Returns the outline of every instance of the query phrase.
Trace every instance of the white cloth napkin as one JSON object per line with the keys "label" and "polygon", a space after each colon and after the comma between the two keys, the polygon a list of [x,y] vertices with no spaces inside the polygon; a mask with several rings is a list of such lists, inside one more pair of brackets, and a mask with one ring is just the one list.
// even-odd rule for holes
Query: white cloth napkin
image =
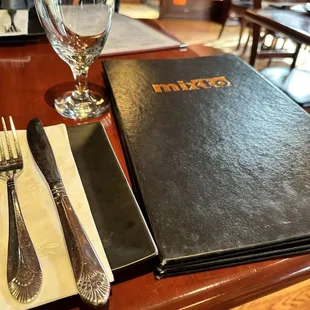
{"label": "white cloth napkin", "polygon": [[0,10],[0,37],[3,36],[10,36],[27,35],[28,33],[28,29],[29,11],[27,10],[17,10],[14,19],[14,23],[16,27],[17,27],[19,31],[17,32],[11,32],[5,33],[6,29],[11,26],[11,20],[7,10]]}
{"label": "white cloth napkin", "polygon": [[[47,184],[43,176],[33,160],[27,141],[25,129],[18,132],[24,163],[24,169],[22,173],[16,180],[17,192],[21,208],[27,228],[36,250],[41,264],[43,275],[43,281],[42,288],[37,298],[29,304],[21,304],[12,297],[8,289],[6,271],[8,236],[8,214],[7,191],[5,181],[0,180],[0,297],[0,310],[12,309],[16,310],[27,309],[66,297],[77,294],[77,290],[72,271],[58,214]],[[109,281],[113,281],[113,276],[92,216],[90,209],[75,163],[70,146],[65,125],[62,124],[45,128],[48,137],[54,152],[57,164],[69,197],[78,217],[108,274]]]}

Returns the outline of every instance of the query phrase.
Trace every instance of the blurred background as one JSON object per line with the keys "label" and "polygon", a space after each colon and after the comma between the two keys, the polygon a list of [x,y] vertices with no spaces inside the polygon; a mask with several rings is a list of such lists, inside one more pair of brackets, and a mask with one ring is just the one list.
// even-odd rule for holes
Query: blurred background
{"label": "blurred background", "polygon": [[[228,0],[119,0],[119,12],[132,18],[147,19],[159,19],[160,24],[181,41],[191,45],[196,44],[203,44],[221,49],[225,52],[235,54],[248,62],[251,51],[251,27],[249,23],[243,26],[243,16],[246,9],[254,8],[254,3],[250,0],[238,0],[234,1]],[[294,53],[297,44],[294,41],[279,34],[270,31],[266,33],[262,33],[261,50],[271,50],[270,57],[258,57],[256,64],[256,68],[260,70],[268,66],[274,66],[289,67],[294,60],[290,57],[282,57],[278,54]],[[274,0],[274,1],[261,1],[262,7],[276,8],[280,10],[289,10],[304,11],[304,1],[285,1]],[[303,69],[308,70],[310,65],[309,56],[309,50],[308,46],[303,46],[298,53],[296,67]]]}

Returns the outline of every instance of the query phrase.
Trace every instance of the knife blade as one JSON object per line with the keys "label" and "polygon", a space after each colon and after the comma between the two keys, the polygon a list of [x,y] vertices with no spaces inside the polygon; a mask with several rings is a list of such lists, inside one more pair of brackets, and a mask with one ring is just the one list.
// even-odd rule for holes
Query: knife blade
{"label": "knife blade", "polygon": [[69,256],[77,287],[78,292],[82,300],[86,303],[94,307],[101,307],[107,302],[110,294],[110,284],[106,273],[77,216],[70,202],[57,167],[54,155],[46,133],[40,120],[36,118],[30,121],[27,128],[27,140],[34,159],[46,180],[50,188],[58,212],[64,235]]}

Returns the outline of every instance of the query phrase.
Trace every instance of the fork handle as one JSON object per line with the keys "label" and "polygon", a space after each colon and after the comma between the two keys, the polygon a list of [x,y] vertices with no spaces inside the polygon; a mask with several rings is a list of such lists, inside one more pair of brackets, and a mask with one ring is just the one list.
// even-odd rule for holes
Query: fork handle
{"label": "fork handle", "polygon": [[65,239],[78,291],[80,296],[84,302],[94,307],[102,307],[108,300],[110,293],[110,284],[107,275],[96,254],[73,208],[61,181],[50,184],[50,186],[57,209],[62,226]]}
{"label": "fork handle", "polygon": [[9,179],[7,182],[8,202],[9,212],[9,234],[8,249],[7,272],[7,278],[9,289],[13,297],[15,297],[19,302],[26,303],[31,302],[39,293],[42,283],[42,271],[33,245],[28,232],[22,215],[16,191],[14,179]]}

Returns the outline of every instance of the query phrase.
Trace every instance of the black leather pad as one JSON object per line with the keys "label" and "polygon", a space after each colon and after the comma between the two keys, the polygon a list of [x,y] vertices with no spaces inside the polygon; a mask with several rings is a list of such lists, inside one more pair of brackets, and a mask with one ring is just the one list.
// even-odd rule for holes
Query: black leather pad
{"label": "black leather pad", "polygon": [[[161,263],[156,272],[159,277],[228,266],[277,257],[309,252],[310,221],[310,117],[306,112],[249,66],[233,55],[211,57],[175,60],[125,60],[105,61],[106,82],[111,91],[114,112],[116,116],[137,196],[146,213],[159,250]],[[204,87],[195,83],[191,90],[182,90],[176,81],[183,81],[191,85],[190,81],[223,76],[233,85],[225,87]],[[172,83],[179,87],[161,88],[163,92],[155,92],[152,85]]]}
{"label": "black leather pad", "polygon": [[99,123],[68,127],[68,133],[72,151],[91,209],[93,217],[111,267],[113,271],[121,269],[146,260],[157,255],[157,250],[137,203],[117,160],[111,147],[102,125]]}

